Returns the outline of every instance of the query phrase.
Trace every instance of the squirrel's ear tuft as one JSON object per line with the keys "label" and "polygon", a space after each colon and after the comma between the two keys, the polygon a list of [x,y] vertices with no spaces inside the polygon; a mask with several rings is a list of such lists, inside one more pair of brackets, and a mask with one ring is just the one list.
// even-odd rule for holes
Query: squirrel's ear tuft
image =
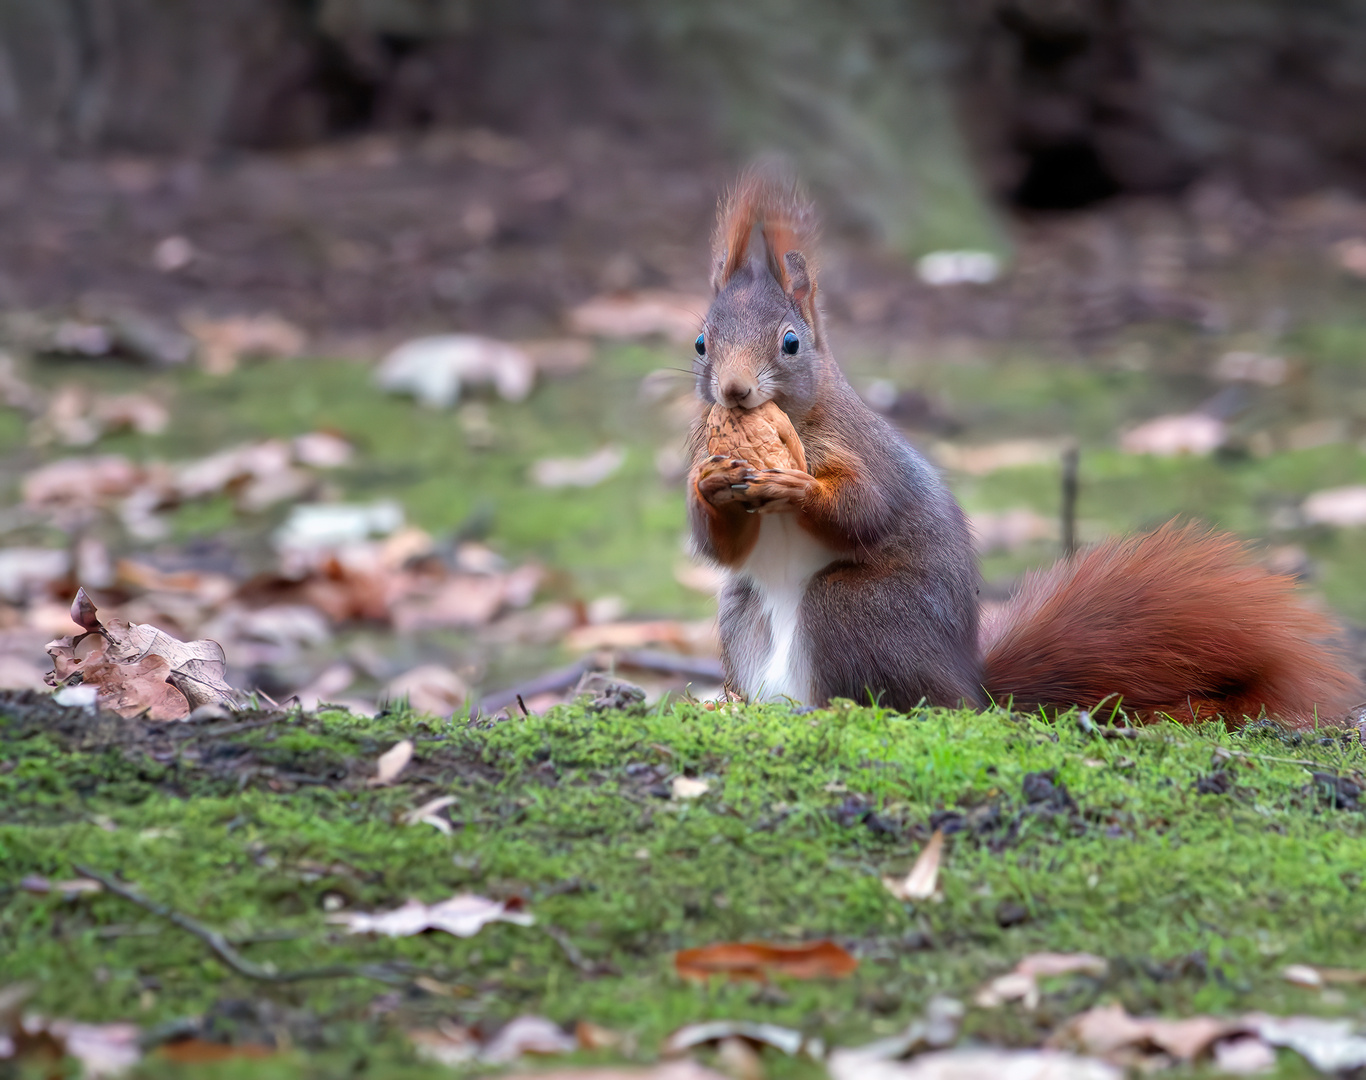
{"label": "squirrel's ear tuft", "polygon": [[805,291],[814,297],[815,275],[813,270],[816,223],[814,211],[793,180],[770,169],[754,168],[744,172],[720,206],[717,227],[713,242],[713,286],[718,292],[734,273],[750,261],[751,241],[756,228],[762,234],[765,258],[769,271],[787,293],[805,307],[793,277],[793,254],[801,267]]}
{"label": "squirrel's ear tuft", "polygon": [[815,301],[816,295],[816,282],[808,267],[806,260],[802,252],[797,250],[789,250],[784,257],[785,266],[788,282],[786,290],[799,307],[808,325],[818,333],[818,314]]}

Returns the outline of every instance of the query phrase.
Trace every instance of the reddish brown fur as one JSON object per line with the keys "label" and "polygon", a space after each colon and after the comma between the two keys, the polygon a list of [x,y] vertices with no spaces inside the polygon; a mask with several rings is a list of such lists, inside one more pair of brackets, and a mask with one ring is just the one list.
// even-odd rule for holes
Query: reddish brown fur
{"label": "reddish brown fur", "polygon": [[1115,703],[1144,721],[1165,714],[1186,723],[1220,714],[1230,721],[1266,714],[1296,727],[1343,719],[1361,699],[1363,689],[1331,642],[1336,629],[1331,619],[1309,608],[1297,594],[1293,579],[1256,566],[1236,538],[1173,522],[1151,534],[1109,541],[1075,559],[1031,575],[987,638],[983,686],[996,701],[1012,699],[1017,708],[1061,708]]}
{"label": "reddish brown fur", "polygon": [[743,174],[721,203],[713,243],[713,287],[718,291],[747,260],[752,230],[758,225],[764,238],[769,269],[784,291],[792,294],[793,284],[788,258],[789,253],[797,253],[806,264],[810,286],[798,299],[814,328],[816,266],[812,261],[818,231],[814,211],[795,184],[760,169],[754,169]]}

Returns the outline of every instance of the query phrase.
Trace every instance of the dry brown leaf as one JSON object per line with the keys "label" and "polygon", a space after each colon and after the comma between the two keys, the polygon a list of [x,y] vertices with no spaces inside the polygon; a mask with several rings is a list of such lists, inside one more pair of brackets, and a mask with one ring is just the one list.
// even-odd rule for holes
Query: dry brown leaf
{"label": "dry brown leaf", "polygon": [[42,895],[59,892],[65,899],[84,894],[97,893],[103,890],[102,884],[92,879],[81,878],[53,881],[41,875],[26,875],[20,882],[19,888],[27,892]]}
{"label": "dry brown leaf", "polygon": [[21,487],[24,504],[35,507],[97,506],[132,493],[143,481],[144,471],[124,457],[115,454],[91,457],[59,460],[28,473],[24,478]]}
{"label": "dry brown leaf", "polygon": [[394,701],[406,700],[410,708],[416,712],[439,716],[449,716],[468,698],[468,687],[458,674],[444,666],[432,664],[414,668],[390,681],[382,694],[383,700]]}
{"label": "dry brown leaf", "polygon": [[774,974],[799,979],[810,979],[845,976],[857,969],[858,961],[841,947],[830,941],[825,940],[801,945],[779,945],[760,942],[740,943],[721,943],[694,949],[679,950],[674,957],[676,971],[684,979],[705,980],[714,975],[726,975],[733,979],[766,980]]}
{"label": "dry brown leaf", "polygon": [[831,1080],[1123,1080],[1124,1071],[1102,1061],[1053,1050],[962,1049],[931,1052],[907,1061],[870,1060],[857,1051],[835,1050],[827,1060],[827,1067]]}
{"label": "dry brown leaf", "polygon": [[534,463],[530,470],[530,477],[537,486],[553,489],[571,487],[594,487],[606,480],[618,471],[625,462],[626,453],[621,447],[608,445],[587,456],[574,458],[560,457],[543,459]]}
{"label": "dry brown leaf", "polygon": [[454,804],[458,801],[456,797],[447,795],[435,798],[404,815],[403,822],[408,825],[427,824],[431,825],[446,835],[450,835],[452,831],[451,823],[446,819],[438,816],[440,811]]}
{"label": "dry brown leaf", "polygon": [[790,1056],[795,1056],[809,1045],[803,1032],[769,1023],[727,1020],[713,1020],[686,1025],[670,1034],[661,1046],[660,1053],[670,1056],[680,1055],[699,1046],[737,1038],[772,1047]]}
{"label": "dry brown leaf", "polygon": [[1107,969],[1106,960],[1091,954],[1036,953],[1023,958],[1010,973],[996,977],[980,990],[974,1000],[979,1007],[997,1007],[1009,1001],[1021,1000],[1027,1009],[1036,1008],[1039,998],[1037,978],[1079,973],[1101,976]]}
{"label": "dry brown leaf", "polygon": [[1355,985],[1366,984],[1366,971],[1353,969],[1304,965],[1291,965],[1282,971],[1283,977],[1292,982],[1299,981],[1292,977],[1292,973],[1304,977],[1304,981],[1299,984],[1309,986],[1320,986],[1326,984]]}
{"label": "dry brown leaf", "polygon": [[305,347],[307,339],[303,331],[282,318],[270,314],[255,316],[240,316],[221,319],[202,317],[187,317],[183,322],[184,328],[198,344],[200,364],[209,374],[222,375],[232,373],[242,358],[250,356],[291,357],[300,354]]}
{"label": "dry brown leaf", "polygon": [[508,922],[524,926],[534,925],[534,917],[514,901],[497,901],[473,894],[460,894],[431,906],[412,899],[398,909],[376,914],[349,912],[332,914],[326,918],[329,923],[345,926],[350,933],[370,933],[393,937],[411,936],[429,930],[438,930],[460,937],[470,937],[491,922]]}
{"label": "dry brown leaf", "polygon": [[389,392],[411,394],[428,407],[449,408],[458,402],[465,386],[491,384],[505,401],[522,401],[530,394],[535,382],[536,366],[531,357],[520,348],[494,339],[466,334],[451,334],[419,338],[403,343],[384,357],[376,371],[375,382]]}
{"label": "dry brown leaf", "polygon": [[480,1059],[492,1064],[507,1064],[526,1054],[549,1055],[571,1052],[578,1048],[577,1040],[552,1021],[540,1016],[521,1016],[513,1019],[496,1033],[484,1046],[480,1053]]}
{"label": "dry brown leaf", "polygon": [[623,1046],[626,1040],[626,1035],[587,1021],[581,1020],[576,1023],[574,1031],[576,1041],[580,1049],[589,1050],[610,1050]]}
{"label": "dry brown leaf", "polygon": [[1307,523],[1328,525],[1343,528],[1359,527],[1366,524],[1366,485],[1354,485],[1319,491],[1308,496],[1301,505],[1301,512]]}
{"label": "dry brown leaf", "polygon": [[392,784],[412,760],[415,746],[411,740],[404,739],[397,743],[377,759],[377,774],[367,782],[372,786],[386,786]]}
{"label": "dry brown leaf", "polygon": [[194,708],[208,703],[237,708],[244,697],[224,680],[226,662],[221,645],[209,640],[183,642],[151,626],[114,618],[102,625],[95,606],[83,589],[79,589],[71,609],[71,618],[84,632],[51,641],[46,647],[55,667],[48,677],[48,685],[59,686],[75,682],[97,688],[99,705],[129,718],[146,712],[155,720],[181,720]]}
{"label": "dry brown leaf", "polygon": [[730,1080],[727,1076],[690,1060],[682,1060],[662,1063],[646,1067],[621,1067],[601,1066],[567,1069],[539,1070],[528,1073],[502,1074],[498,1080]]}
{"label": "dry brown leaf", "polygon": [[1259,1038],[1251,1036],[1240,1036],[1215,1042],[1213,1049],[1214,1065],[1218,1072],[1235,1075],[1253,1075],[1273,1070],[1276,1063],[1275,1050]]}
{"label": "dry brown leaf", "polygon": [[676,776],[671,783],[671,795],[676,800],[689,800],[698,798],[710,790],[710,785],[708,781],[681,776]]}
{"label": "dry brown leaf", "polygon": [[1366,1067],[1366,1038],[1357,1032],[1351,1019],[1328,1019],[1317,1017],[1273,1017],[1262,1014],[1252,1014],[1244,1018],[1247,1027],[1255,1032],[1261,1040],[1272,1046],[1286,1047],[1298,1053],[1323,1074],[1340,1074]]}
{"label": "dry brown leaf", "polygon": [[622,339],[640,338],[658,335],[678,341],[690,341],[696,334],[710,302],[702,296],[651,290],[621,292],[594,298],[569,311],[569,324],[572,331],[583,335]]}
{"label": "dry brown leaf", "polygon": [[203,1065],[238,1059],[251,1059],[258,1060],[272,1056],[276,1051],[271,1047],[259,1044],[231,1044],[212,1042],[193,1037],[165,1043],[157,1049],[155,1056],[182,1065]]}
{"label": "dry brown leaf", "polygon": [[[82,1076],[95,1080],[118,1076],[136,1064],[141,1056],[139,1041],[141,1032],[137,1025],[125,1023],[88,1024],[31,1015],[0,1028],[0,1060],[17,1060],[21,1068],[42,1061],[50,1062],[50,1075],[64,1075],[58,1064],[63,1056],[69,1056],[80,1063]],[[0,1002],[8,996],[7,992],[0,992]]]}
{"label": "dry brown leaf", "polygon": [[1049,1039],[1049,1046],[1070,1048],[1108,1058],[1125,1058],[1124,1050],[1149,1054],[1158,1052],[1182,1061],[1192,1061],[1209,1052],[1218,1040],[1247,1032],[1250,1026],[1242,1021],[1202,1016],[1194,1016],[1178,1020],[1131,1017],[1118,1002],[1093,1008],[1072,1018]]}
{"label": "dry brown leaf", "polygon": [[751,1043],[740,1037],[730,1037],[722,1040],[718,1047],[716,1061],[723,1071],[733,1080],[765,1080],[766,1074],[761,1056]]}
{"label": "dry brown leaf", "polygon": [[943,830],[936,830],[904,880],[883,878],[884,885],[900,900],[924,900],[933,896],[937,888],[944,838]]}
{"label": "dry brown leaf", "polygon": [[434,1063],[450,1067],[466,1064],[478,1057],[479,1043],[471,1030],[463,1026],[448,1021],[433,1029],[413,1029],[405,1032],[420,1057]]}
{"label": "dry brown leaf", "polygon": [[1126,453],[1158,456],[1205,455],[1211,454],[1223,444],[1227,436],[1227,424],[1219,418],[1201,413],[1157,417],[1125,433],[1121,438],[1121,449]]}

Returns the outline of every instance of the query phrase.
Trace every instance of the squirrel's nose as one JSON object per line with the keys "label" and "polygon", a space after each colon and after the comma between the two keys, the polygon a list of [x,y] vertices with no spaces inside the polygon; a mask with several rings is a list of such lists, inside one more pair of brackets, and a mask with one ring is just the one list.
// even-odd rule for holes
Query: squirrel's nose
{"label": "squirrel's nose", "polygon": [[758,388],[752,381],[732,376],[722,379],[718,388],[718,396],[721,404],[728,408],[743,407],[751,396],[757,396]]}

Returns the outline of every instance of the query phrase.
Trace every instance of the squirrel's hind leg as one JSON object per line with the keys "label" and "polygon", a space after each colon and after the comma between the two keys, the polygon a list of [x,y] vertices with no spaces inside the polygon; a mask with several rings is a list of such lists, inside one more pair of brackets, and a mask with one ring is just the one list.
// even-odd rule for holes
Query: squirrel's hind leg
{"label": "squirrel's hind leg", "polygon": [[801,617],[810,645],[816,704],[840,697],[906,711],[920,704],[984,706],[976,644],[978,615],[974,585],[967,577],[961,583],[941,574],[917,579],[907,568],[845,563],[833,567],[813,578],[803,600]]}

